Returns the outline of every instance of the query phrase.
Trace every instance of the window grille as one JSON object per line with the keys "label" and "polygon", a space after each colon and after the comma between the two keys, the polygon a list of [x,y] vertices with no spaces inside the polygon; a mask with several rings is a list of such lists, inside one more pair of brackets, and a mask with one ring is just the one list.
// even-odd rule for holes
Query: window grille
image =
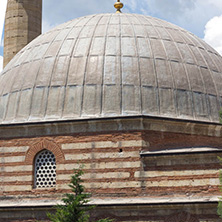
{"label": "window grille", "polygon": [[34,184],[35,188],[46,188],[55,187],[56,185],[56,160],[54,155],[51,151],[47,150],[44,150],[37,154],[37,155],[35,159],[35,182]]}

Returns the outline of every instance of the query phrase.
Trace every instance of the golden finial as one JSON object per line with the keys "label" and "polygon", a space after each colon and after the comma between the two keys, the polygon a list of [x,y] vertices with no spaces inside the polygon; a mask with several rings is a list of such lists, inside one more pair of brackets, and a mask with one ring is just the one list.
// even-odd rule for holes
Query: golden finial
{"label": "golden finial", "polygon": [[121,11],[121,7],[122,9],[124,5],[122,5],[124,4],[119,1],[121,0],[117,0],[117,1],[114,5],[114,6],[117,10],[116,13],[122,13]]}

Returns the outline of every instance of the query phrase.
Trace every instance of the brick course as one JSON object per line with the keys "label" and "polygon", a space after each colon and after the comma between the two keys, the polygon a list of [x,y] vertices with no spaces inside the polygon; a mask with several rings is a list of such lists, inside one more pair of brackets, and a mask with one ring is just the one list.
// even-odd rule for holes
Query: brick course
{"label": "brick course", "polygon": [[[182,193],[181,190],[195,190],[195,194],[198,194],[196,187],[200,188],[199,193],[205,192],[208,196],[210,190],[217,194],[218,178],[218,170],[220,166],[217,160],[217,154],[208,154],[206,158],[204,154],[186,155],[178,157],[174,155],[168,156],[149,157],[147,161],[139,155],[141,151],[149,151],[173,148],[177,147],[187,147],[185,141],[189,140],[190,147],[201,146],[202,142],[206,146],[220,147],[220,139],[204,136],[196,136],[172,133],[148,131],[144,131],[124,132],[116,132],[76,134],[70,135],[33,138],[11,139],[0,141],[0,146],[4,148],[4,153],[0,153],[2,157],[0,173],[2,177],[0,184],[3,195],[16,195],[20,194],[27,195],[31,195],[36,192],[41,192],[31,188],[33,184],[33,162],[36,154],[43,149],[47,149],[53,152],[56,157],[57,167],[57,188],[54,189],[55,195],[58,191],[62,193],[67,192],[69,180],[74,168],[78,168],[79,164],[84,164],[84,183],[87,189],[95,195],[108,196],[106,195],[115,196],[118,192],[123,196],[134,196],[139,195],[156,196],[169,195],[169,193]],[[7,152],[7,148],[11,151],[13,146],[14,152]],[[16,158],[24,159],[24,161],[17,161]],[[20,152],[20,146],[22,151],[25,151],[24,147],[26,147],[26,152]],[[174,160],[175,159],[174,163],[164,164]],[[14,188],[7,188],[7,184]],[[181,157],[186,162],[180,161]],[[189,161],[195,160],[195,164]],[[15,179],[8,179],[13,176]],[[18,151],[15,152],[16,145]]]}
{"label": "brick course", "polygon": [[[151,151],[191,147],[201,147],[204,143],[204,147],[221,147],[220,138],[216,138],[205,136],[194,136],[186,134],[172,133],[149,131],[118,131],[120,132],[90,133],[85,133],[60,136],[35,137],[11,139],[1,139],[0,142],[0,174],[1,178],[0,183],[0,192],[1,196],[7,199],[9,196],[37,198],[47,197],[60,198],[62,194],[71,190],[68,186],[70,176],[73,172],[73,168],[78,168],[80,164],[84,164],[84,169],[85,173],[83,177],[84,184],[88,192],[92,193],[93,198],[145,198],[163,198],[186,197],[199,198],[215,196],[219,194],[218,190],[219,178],[218,169],[220,169],[220,165],[217,159],[221,152],[209,153],[182,154],[178,155],[174,154],[157,156],[154,155],[146,157],[140,156],[140,151]],[[34,189],[33,186],[33,162],[36,154],[43,149],[48,149],[53,152],[56,157],[57,167],[57,183],[56,188],[46,189]],[[131,217],[130,221],[160,221],[165,222],[162,216],[158,219],[157,215],[149,217],[140,216]],[[120,221],[129,220],[129,217],[121,217]],[[19,161],[15,159],[20,157],[25,161]],[[189,139],[189,145],[185,141]]]}

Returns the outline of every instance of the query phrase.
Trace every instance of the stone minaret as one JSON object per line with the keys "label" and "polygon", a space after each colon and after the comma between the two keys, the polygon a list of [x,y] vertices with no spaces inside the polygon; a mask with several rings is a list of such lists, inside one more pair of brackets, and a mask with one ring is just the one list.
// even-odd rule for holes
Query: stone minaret
{"label": "stone minaret", "polygon": [[13,58],[15,54],[36,37],[41,34],[42,12],[42,0],[8,0],[6,13],[5,20],[4,46],[4,68],[8,63],[12,58]]}

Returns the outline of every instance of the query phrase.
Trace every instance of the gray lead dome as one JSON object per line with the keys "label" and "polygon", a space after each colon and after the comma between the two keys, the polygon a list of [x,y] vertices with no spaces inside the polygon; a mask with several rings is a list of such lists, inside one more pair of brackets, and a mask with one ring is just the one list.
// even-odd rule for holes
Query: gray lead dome
{"label": "gray lead dome", "polygon": [[99,14],[76,19],[59,26],[37,38],[18,53],[6,67],[0,75],[0,124],[50,121],[72,119],[80,119],[135,116],[150,116],[192,120],[198,120],[210,122],[218,122],[218,113],[221,105],[222,87],[222,59],[219,54],[203,41],[192,34],[176,26],[161,20],[147,16],[131,14]]}

